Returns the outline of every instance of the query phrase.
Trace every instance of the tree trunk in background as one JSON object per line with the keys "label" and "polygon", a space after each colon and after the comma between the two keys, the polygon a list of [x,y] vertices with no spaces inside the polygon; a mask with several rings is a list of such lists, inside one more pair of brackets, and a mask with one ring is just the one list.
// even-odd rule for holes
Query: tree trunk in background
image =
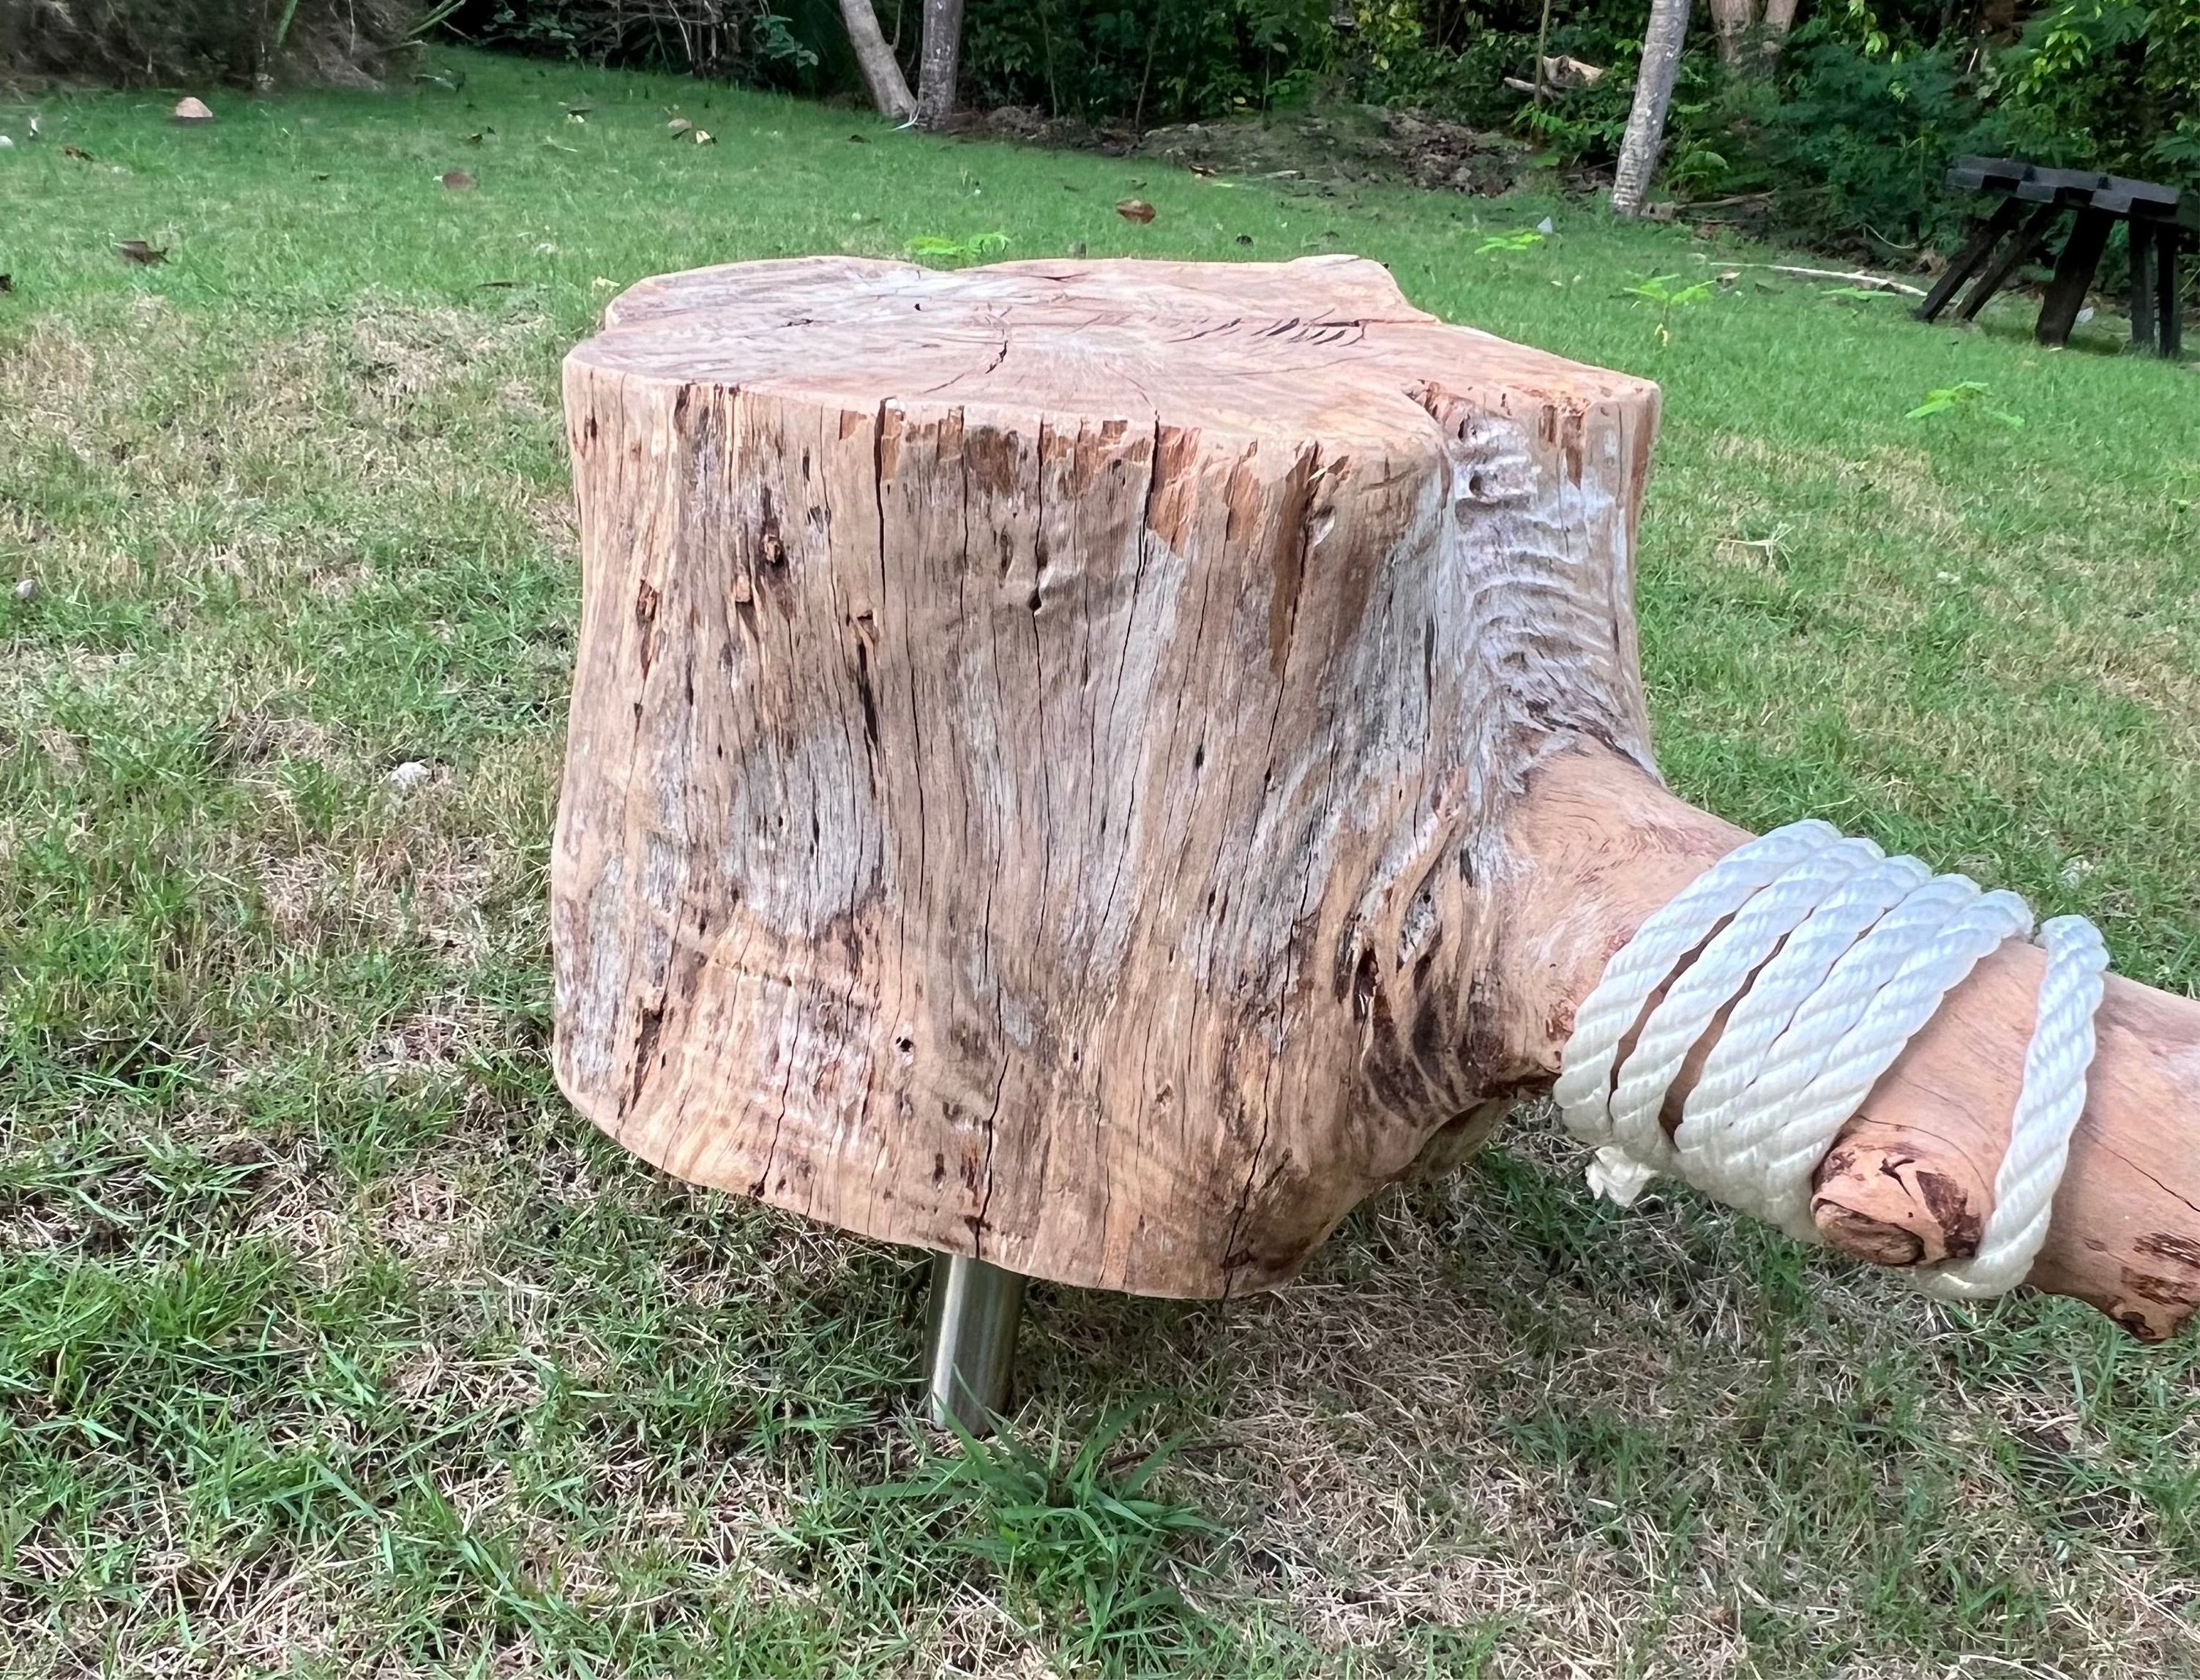
{"label": "tree trunk in background", "polygon": [[923,36],[916,113],[917,125],[929,129],[938,129],[955,109],[964,0],[925,0]]}
{"label": "tree trunk in background", "polygon": [[1640,214],[1663,147],[1663,132],[1685,37],[1690,0],[1653,0],[1632,108],[1619,155],[1611,201],[1615,213],[1631,217]]}
{"label": "tree trunk in background", "polygon": [[1768,67],[1779,55],[1793,24],[1798,9],[1798,0],[1764,0],[1761,53],[1764,62]]}
{"label": "tree trunk in background", "polygon": [[1742,59],[1744,42],[1754,21],[1755,0],[1711,0],[1718,54],[1723,65],[1730,69],[1735,67]]}
{"label": "tree trunk in background", "polygon": [[840,0],[840,9],[862,74],[875,104],[881,114],[896,121],[906,121],[915,114],[916,104],[898,60],[883,37],[869,0]]}

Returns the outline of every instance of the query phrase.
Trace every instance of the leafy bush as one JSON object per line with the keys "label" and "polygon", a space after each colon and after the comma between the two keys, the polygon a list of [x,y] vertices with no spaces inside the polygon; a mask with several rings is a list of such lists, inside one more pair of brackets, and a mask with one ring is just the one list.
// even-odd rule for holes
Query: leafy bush
{"label": "leafy bush", "polygon": [[254,85],[262,79],[364,85],[378,77],[434,12],[418,0],[0,0],[0,76],[95,80],[125,85]]}
{"label": "leafy bush", "polygon": [[[1033,105],[1054,115],[1141,125],[1198,119],[1274,104],[1301,95],[1338,63],[1338,47],[1328,0],[968,0],[963,92],[974,105]],[[906,0],[912,27],[916,10],[915,0]]]}
{"label": "leafy bush", "polygon": [[[1783,225],[1817,242],[1881,255],[1930,244],[1948,249],[1975,207],[1951,197],[1943,184],[1948,163],[1963,153],[2016,155],[2200,187],[2200,0],[2051,0],[2026,22],[2018,6],[1956,8],[1941,0],[1820,0],[1778,52],[1736,73],[1719,64],[1711,31],[1700,21],[1682,60],[1659,190],[1681,201],[1770,191]],[[1355,66],[1363,96],[1425,106],[1454,120],[1530,133],[1549,162],[1592,169],[1612,160],[1623,134],[1647,7],[1646,0],[1555,0],[1546,50],[1607,67],[1602,79],[1534,104],[1503,81],[1532,77],[1540,10],[1505,0],[1360,0],[1364,53]]]}
{"label": "leafy bush", "polygon": [[613,64],[819,90],[853,83],[854,70],[833,0],[461,0],[447,23],[450,33],[478,44]]}
{"label": "leafy bush", "polygon": [[1992,107],[1978,79],[1960,72],[1957,49],[1934,48],[1904,55],[1875,55],[1817,23],[1805,26],[1788,49],[1791,61],[1781,82],[1760,86],[1753,131],[1741,137],[1764,166],[1764,182],[1776,188],[1780,208],[1788,224],[1824,242],[1854,243],[1859,233],[1882,248],[1933,242],[1949,249],[1975,207],[1950,197],[1943,184],[1952,159],[1966,154],[2000,155],[2012,149],[2006,118]]}
{"label": "leafy bush", "polygon": [[2004,102],[2017,144],[2029,153],[2063,165],[2200,184],[2200,0],[2165,0],[2150,7],[2119,0],[2062,0],[2029,26],[2004,79]]}

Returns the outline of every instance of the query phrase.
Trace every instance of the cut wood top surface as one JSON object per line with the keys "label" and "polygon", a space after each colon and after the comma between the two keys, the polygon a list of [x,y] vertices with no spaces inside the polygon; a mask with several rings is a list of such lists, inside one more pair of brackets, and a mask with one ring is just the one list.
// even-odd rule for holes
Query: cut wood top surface
{"label": "cut wood top surface", "polygon": [[1388,439],[1428,427],[1427,388],[1589,401],[1648,391],[1647,382],[1568,361],[1469,328],[1448,325],[1406,302],[1387,270],[1366,259],[1325,255],[1278,265],[1103,261],[1021,262],[950,271],[852,257],[735,264],[642,281],[609,305],[603,331],[573,353],[590,365],[677,382],[724,384],[869,409],[889,397],[1104,420],[1150,417],[1164,424],[1338,441]]}

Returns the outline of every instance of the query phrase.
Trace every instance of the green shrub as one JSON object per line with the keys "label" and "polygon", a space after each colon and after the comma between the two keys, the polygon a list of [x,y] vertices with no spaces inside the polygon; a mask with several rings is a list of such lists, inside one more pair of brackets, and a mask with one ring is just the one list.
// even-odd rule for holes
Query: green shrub
{"label": "green shrub", "polygon": [[263,79],[362,85],[383,75],[429,13],[419,0],[0,0],[0,75],[12,79],[87,80],[127,85],[255,85]]}
{"label": "green shrub", "polygon": [[641,68],[667,70],[716,79],[799,86],[811,91],[854,79],[834,0],[462,0],[448,21],[449,32],[479,44]]}
{"label": "green shrub", "polygon": [[1944,184],[1947,166],[1959,155],[2001,155],[2012,149],[2006,116],[1994,108],[1981,79],[1961,73],[1957,48],[1932,48],[1902,55],[1869,53],[1854,41],[1814,24],[1801,30],[1787,51],[1790,61],[1778,83],[1759,85],[1752,131],[1735,136],[1761,164],[1787,224],[1824,242],[1863,245],[1878,253],[1931,242],[1950,250],[1975,206],[1951,196]]}
{"label": "green shrub", "polygon": [[2200,0],[2165,0],[2151,7],[2115,0],[2064,0],[2034,20],[2008,64],[2003,101],[2017,143],[2029,154],[2068,166],[2200,184]]}
{"label": "green shrub", "polygon": [[[1291,100],[1337,66],[1340,55],[1328,0],[968,0],[963,73],[964,97],[979,106],[1022,105],[1097,122],[1165,123],[1216,116]],[[908,0],[909,34],[914,33],[916,4]]]}

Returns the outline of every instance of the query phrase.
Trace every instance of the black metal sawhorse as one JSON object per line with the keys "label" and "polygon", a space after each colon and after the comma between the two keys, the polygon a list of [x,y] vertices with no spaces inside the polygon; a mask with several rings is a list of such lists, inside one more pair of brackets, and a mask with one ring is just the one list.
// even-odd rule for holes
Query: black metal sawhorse
{"label": "black metal sawhorse", "polygon": [[2034,328],[2038,341],[2057,347],[2067,342],[2115,222],[2126,224],[2130,248],[2133,346],[2174,358],[2181,352],[2181,316],[2178,260],[2182,248],[2200,247],[2200,195],[2164,185],[2094,172],[2050,168],[2013,160],[1959,158],[1945,178],[1951,188],[2001,196],[2002,201],[1982,223],[1915,312],[1924,321],[1937,319],[1968,280],[1978,277],[1957,309],[1957,318],[1968,321],[2034,255],[2065,210],[2075,213]]}

